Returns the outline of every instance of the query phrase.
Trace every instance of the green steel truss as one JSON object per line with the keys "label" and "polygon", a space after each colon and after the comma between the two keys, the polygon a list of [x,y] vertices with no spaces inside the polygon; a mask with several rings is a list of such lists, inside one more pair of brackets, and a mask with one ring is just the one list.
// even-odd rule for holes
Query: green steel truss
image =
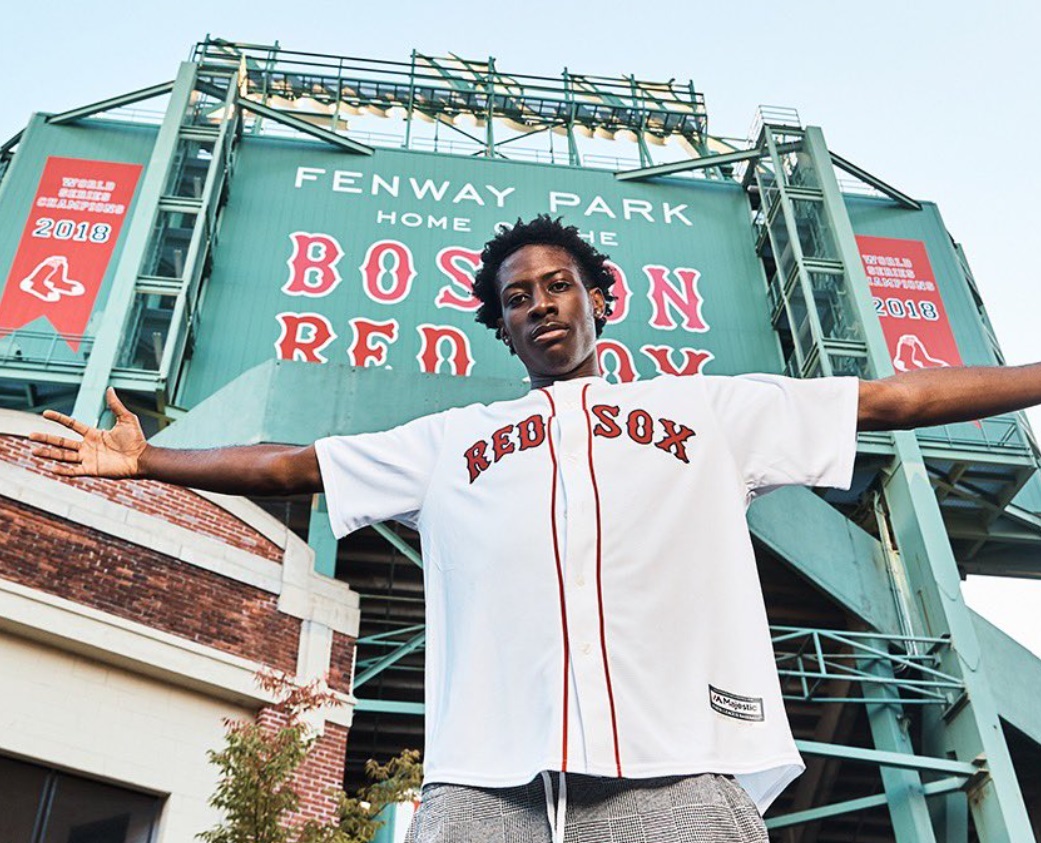
{"label": "green steel truss", "polygon": [[[218,230],[219,218],[240,125],[240,110],[234,107],[241,69],[190,63],[183,63],[170,90],[170,101],[140,188],[136,213],[131,220],[106,309],[106,318],[95,337],[74,410],[76,417],[96,421],[102,412],[104,390],[110,384],[136,392],[155,394],[158,414],[163,414],[175,391],[190,338],[192,324]],[[57,117],[69,120],[122,104],[125,97]],[[222,115],[218,122],[212,120],[215,110]]]}
{"label": "green steel truss", "polygon": [[[959,678],[937,669],[941,662],[940,653],[949,646],[946,638],[890,635],[880,638],[879,634],[774,626],[772,630],[776,662],[785,699],[820,702],[881,703],[888,701],[900,705],[937,704],[948,708],[964,694],[964,684]],[[836,695],[827,689],[836,686],[845,687],[849,679],[861,685],[876,685],[876,693],[869,695]],[[893,674],[892,678],[878,674],[877,663],[885,663]]]}
{"label": "green steel truss", "polygon": [[[897,586],[895,593],[914,637],[947,641],[927,667],[933,682],[945,677],[965,687],[947,706],[926,706],[923,715],[923,744],[929,754],[987,766],[971,780],[969,806],[981,840],[1034,840],[1030,824],[1000,723],[992,689],[979,669],[980,646],[960,589],[958,566],[944,520],[943,499],[956,491],[960,499],[985,503],[964,477],[988,473],[988,494],[995,509],[1003,509],[1036,469],[1036,455],[1023,451],[1020,466],[1012,449],[976,454],[945,447],[934,439],[921,442],[914,432],[894,432],[882,446],[885,452],[872,482],[881,492],[878,527]],[[775,324],[791,375],[802,377],[841,374],[876,377],[892,374],[892,365],[882,331],[874,312],[848,213],[835,174],[836,159],[826,147],[821,130],[763,120],[754,145],[763,153],[743,176],[757,198],[755,221],[759,251],[764,263]],[[882,770],[893,826],[899,840],[936,839],[917,772]],[[878,750],[905,752],[911,747],[899,713],[885,696],[897,683],[864,684],[865,694],[876,698],[870,704],[872,731]],[[885,680],[895,678],[896,670],[874,659],[857,657],[854,662]],[[893,189],[877,184],[873,186],[908,208],[916,204]],[[812,672],[822,673],[829,660],[810,647]],[[1021,448],[1027,439],[1018,432],[1001,441]],[[947,462],[936,466],[935,455],[950,452]],[[967,828],[966,823],[950,823],[946,830]],[[947,696],[952,687],[935,688]],[[925,449],[934,455],[932,470]],[[946,482],[933,488],[938,475]]]}

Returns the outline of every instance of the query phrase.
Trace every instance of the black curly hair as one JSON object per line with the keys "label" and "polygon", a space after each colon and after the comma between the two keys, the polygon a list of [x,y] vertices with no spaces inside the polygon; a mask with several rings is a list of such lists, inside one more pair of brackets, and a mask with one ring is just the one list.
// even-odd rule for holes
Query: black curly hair
{"label": "black curly hair", "polygon": [[612,314],[612,303],[616,298],[610,291],[616,279],[606,264],[608,258],[580,237],[577,227],[563,224],[560,217],[553,219],[547,214],[540,214],[527,223],[520,219],[511,227],[502,226],[493,238],[486,243],[481,254],[481,265],[475,275],[473,293],[482,302],[476,313],[476,321],[495,331],[497,339],[502,339],[503,333],[499,326],[502,310],[496,279],[502,263],[512,254],[524,246],[535,245],[557,246],[568,252],[578,266],[583,284],[589,289],[600,288],[605,300],[605,312],[595,320],[596,336],[600,337],[608,315]]}

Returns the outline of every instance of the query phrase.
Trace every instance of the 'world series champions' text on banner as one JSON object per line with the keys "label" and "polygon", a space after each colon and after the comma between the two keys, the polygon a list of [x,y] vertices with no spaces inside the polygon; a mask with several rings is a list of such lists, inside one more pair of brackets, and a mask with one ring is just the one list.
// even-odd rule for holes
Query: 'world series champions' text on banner
{"label": "'world series champions' text on banner", "polygon": [[48,157],[0,301],[0,336],[17,330],[42,317],[49,321],[73,351],[77,352],[107,270],[142,169],[140,165],[57,157]]}
{"label": "'world series champions' text on banner", "polygon": [[962,361],[924,243],[920,241],[879,237],[857,236],[857,242],[865,272],[867,276],[876,313],[880,321],[894,368],[898,371],[945,366],[961,366]]}

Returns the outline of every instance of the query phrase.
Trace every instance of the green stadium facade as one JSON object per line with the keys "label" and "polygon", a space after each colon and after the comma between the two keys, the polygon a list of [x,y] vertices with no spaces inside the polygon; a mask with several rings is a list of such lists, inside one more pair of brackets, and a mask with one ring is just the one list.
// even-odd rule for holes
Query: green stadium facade
{"label": "green stadium facade", "polygon": [[[612,259],[618,299],[598,351],[609,380],[753,372],[878,377],[919,367],[1003,363],[975,278],[934,203],[912,198],[828,148],[824,134],[787,109],[761,108],[746,138],[712,136],[703,96],[691,84],[563,73],[556,78],[507,73],[492,61],[418,55],[399,62],[310,54],[207,38],[169,80],[61,114],[38,114],[0,149],[0,503],[0,665],[6,686],[0,721],[0,789],[17,797],[0,822],[14,840],[185,840],[217,821],[205,802],[215,779],[204,752],[220,743],[223,717],[271,717],[270,700],[250,679],[262,667],[326,679],[344,704],[317,719],[322,751],[301,779],[305,816],[330,816],[329,786],[361,783],[364,761],[422,745],[424,628],[422,550],[414,532],[382,523],[336,542],[327,523],[324,498],[246,501],[142,482],[57,481],[29,457],[26,437],[46,407],[105,422],[103,391],[113,384],[160,444],[190,448],[261,442],[308,443],[324,435],[378,430],[446,407],[517,396],[526,390],[521,365],[476,321],[469,291],[481,247],[497,225],[544,213],[561,216]],[[1041,661],[965,606],[960,581],[968,574],[1031,577],[1041,574],[1041,487],[1037,445],[1021,414],[917,431],[862,435],[851,491],[780,490],[752,504],[749,515],[790,723],[809,766],[766,816],[777,841],[1031,841],[1041,826]]]}

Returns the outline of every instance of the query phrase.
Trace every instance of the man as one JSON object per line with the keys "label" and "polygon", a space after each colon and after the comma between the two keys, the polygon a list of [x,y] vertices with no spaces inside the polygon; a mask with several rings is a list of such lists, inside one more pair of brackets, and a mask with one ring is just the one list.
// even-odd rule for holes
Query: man
{"label": "man", "polygon": [[783,484],[848,486],[856,448],[855,429],[894,429],[972,419],[1041,403],[1041,367],[927,370],[866,383],[851,378],[796,381],[773,376],[666,378],[612,386],[599,377],[595,342],[610,312],[612,278],[601,256],[576,231],[544,216],[502,232],[486,245],[474,289],[482,303],[477,320],[490,327],[527,369],[533,389],[521,399],[449,410],[382,433],[324,439],[309,447],[264,446],[173,452],[147,445],[134,416],[109,392],[116,427],[101,432],[53,411],[45,414],[80,434],[82,441],[34,433],[37,455],[59,461],[54,471],[69,476],[145,477],[232,494],[326,493],[336,535],[393,517],[419,530],[423,542],[427,599],[426,770],[423,804],[409,835],[418,843],[441,841],[764,841],[761,812],[802,769],[784,714],[744,510],[755,493]]}

